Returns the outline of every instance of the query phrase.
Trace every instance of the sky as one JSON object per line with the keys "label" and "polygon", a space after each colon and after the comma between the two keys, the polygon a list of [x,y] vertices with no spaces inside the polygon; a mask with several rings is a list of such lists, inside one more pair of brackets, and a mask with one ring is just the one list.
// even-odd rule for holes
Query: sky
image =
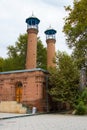
{"label": "sky", "polygon": [[55,29],[57,31],[56,38],[56,45],[55,43],[56,50],[65,51],[70,54],[71,54],[71,51],[67,46],[65,39],[65,34],[62,32],[64,24],[64,22],[63,18],[68,15],[67,14],[64,8],[64,6],[71,5],[72,7],[73,3],[73,0],[0,0],[0,57],[6,58],[7,56],[7,47],[10,45],[15,45],[15,43],[17,40],[20,34],[22,34],[26,33],[27,27],[26,23],[25,22],[26,18],[30,17],[32,15],[32,11],[35,16],[36,17],[40,19],[39,30],[38,36],[39,36],[43,43],[45,47],[46,45],[46,37],[44,33],[44,32],[51,24],[51,27]]}

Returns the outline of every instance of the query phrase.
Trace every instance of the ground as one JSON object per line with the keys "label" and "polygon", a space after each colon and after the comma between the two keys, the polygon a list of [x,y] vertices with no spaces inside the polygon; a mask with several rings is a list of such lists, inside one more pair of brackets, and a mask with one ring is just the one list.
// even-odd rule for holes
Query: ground
{"label": "ground", "polygon": [[0,114],[0,130],[87,130],[87,116],[76,116],[68,115],[52,114],[48,114],[28,116],[16,118],[12,118],[3,120],[1,119],[2,117],[15,116],[15,114],[11,115],[13,114]]}

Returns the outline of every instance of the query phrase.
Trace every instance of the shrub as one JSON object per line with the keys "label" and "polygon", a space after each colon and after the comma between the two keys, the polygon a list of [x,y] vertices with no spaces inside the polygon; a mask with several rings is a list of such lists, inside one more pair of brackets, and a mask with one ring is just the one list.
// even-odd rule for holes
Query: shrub
{"label": "shrub", "polygon": [[74,114],[81,115],[85,115],[87,112],[87,106],[85,105],[83,101],[80,101],[78,105],[76,107],[76,113]]}

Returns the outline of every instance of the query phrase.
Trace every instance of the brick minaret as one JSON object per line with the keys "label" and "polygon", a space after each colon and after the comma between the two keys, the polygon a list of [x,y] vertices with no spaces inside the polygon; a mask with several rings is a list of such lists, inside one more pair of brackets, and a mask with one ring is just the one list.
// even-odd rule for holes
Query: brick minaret
{"label": "brick minaret", "polygon": [[26,69],[31,69],[36,68],[36,64],[37,50],[37,37],[38,29],[38,25],[40,21],[40,20],[32,15],[32,16],[26,19],[27,26],[28,40],[27,49],[26,64]]}
{"label": "brick minaret", "polygon": [[51,67],[55,67],[55,64],[53,60],[54,60],[55,56],[55,45],[56,39],[55,38],[56,30],[55,30],[50,27],[48,27],[50,28],[45,31],[46,36],[47,48],[47,68]]}

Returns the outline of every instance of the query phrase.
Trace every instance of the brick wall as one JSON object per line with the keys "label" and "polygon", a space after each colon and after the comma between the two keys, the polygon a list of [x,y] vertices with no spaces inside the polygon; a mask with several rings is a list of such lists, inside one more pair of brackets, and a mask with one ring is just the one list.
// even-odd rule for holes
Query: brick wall
{"label": "brick wall", "polygon": [[46,106],[46,73],[45,73],[41,71],[32,71],[30,72],[22,72],[12,73],[0,74],[0,101],[15,101],[17,100],[16,89],[17,86],[16,85],[17,83],[21,83],[23,85],[19,86],[21,87],[22,96],[21,94],[20,102],[24,104],[37,107],[38,110],[41,111],[45,110]]}

